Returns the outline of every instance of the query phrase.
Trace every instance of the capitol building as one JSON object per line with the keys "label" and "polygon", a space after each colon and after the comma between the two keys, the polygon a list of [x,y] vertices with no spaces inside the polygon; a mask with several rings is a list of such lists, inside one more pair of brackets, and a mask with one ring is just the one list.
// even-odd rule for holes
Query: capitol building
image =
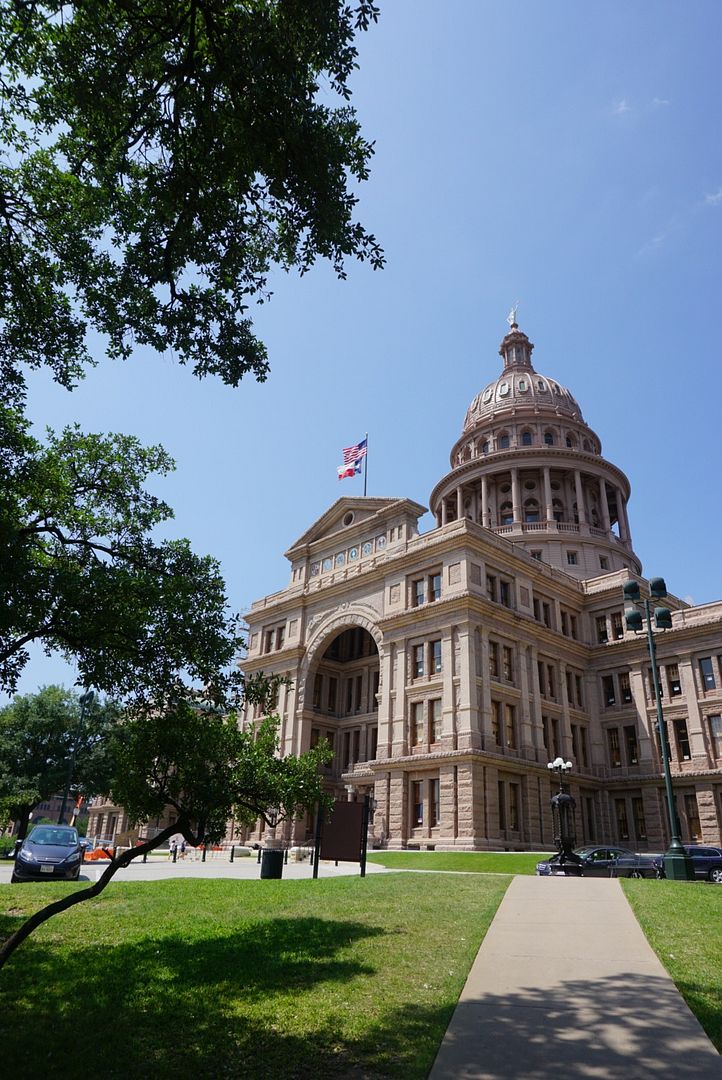
{"label": "capitol building", "polygon": [[[602,444],[569,389],[534,368],[532,343],[511,314],[510,330],[501,343],[502,370],[470,403],[446,473],[432,489],[428,503],[436,526],[421,534],[418,523],[427,508],[406,498],[341,497],[288,549],[289,586],[252,604],[245,671],[287,676],[278,701],[282,753],[300,753],[326,738],[334,749],[325,782],[338,799],[373,797],[372,843],[386,848],[516,850],[554,847],[550,797],[558,787],[547,763],[559,756],[574,764],[567,780],[576,802],[576,842],[615,842],[641,850],[664,850],[669,838],[655,701],[646,636],[626,630],[622,586],[632,578],[649,597],[629,519],[630,483],[622,470],[603,456]],[[677,812],[683,840],[720,844],[722,816],[722,601],[695,607],[668,596],[673,626],[655,634]],[[278,839],[301,844],[314,832],[310,818],[278,826]]]}

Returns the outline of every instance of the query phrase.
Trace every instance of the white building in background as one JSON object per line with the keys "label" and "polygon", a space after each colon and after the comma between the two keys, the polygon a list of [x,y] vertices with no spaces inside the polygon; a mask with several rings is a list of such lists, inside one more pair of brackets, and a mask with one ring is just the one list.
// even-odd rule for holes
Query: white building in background
{"label": "white building in background", "polygon": [[[633,544],[627,509],[631,488],[623,471],[602,456],[602,447],[570,391],[532,367],[533,345],[514,321],[500,348],[504,370],[474,398],[451,454],[450,469],[431,491],[430,505],[437,527],[420,535],[417,522],[427,509],[405,498],[340,498],[286,553],[292,567],[289,586],[252,604],[246,670],[286,675],[292,684],[280,693],[282,751],[297,754],[325,736],[335,749],[326,782],[339,798],[374,795],[373,842],[391,848],[529,849],[552,845],[549,760],[559,755],[574,762],[570,789],[577,802],[577,841],[615,841],[639,848],[663,849],[668,837],[655,708],[646,640],[624,630],[622,586],[631,577],[649,594]],[[722,602],[694,607],[669,597],[674,627],[656,635],[678,813],[683,839],[720,844],[722,813]],[[302,842],[312,831],[312,821],[284,824],[286,841]]]}

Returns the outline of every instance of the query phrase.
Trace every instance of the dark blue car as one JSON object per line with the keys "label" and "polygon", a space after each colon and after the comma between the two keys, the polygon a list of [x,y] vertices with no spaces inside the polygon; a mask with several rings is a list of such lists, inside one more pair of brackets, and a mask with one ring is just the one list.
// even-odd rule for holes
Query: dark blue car
{"label": "dark blue car", "polygon": [[34,827],[18,851],[11,879],[13,883],[43,880],[78,880],[83,854],[76,828],[66,826],[40,825]]}
{"label": "dark blue car", "polygon": [[[697,845],[683,845],[686,852],[693,860],[694,870],[696,879],[722,884],[722,848]],[[659,876],[664,877],[663,855],[656,860]]]}
{"label": "dark blue car", "polygon": [[536,865],[536,874],[542,876],[625,877],[637,878],[658,876],[653,858],[648,855],[642,855],[625,848],[607,845],[588,845],[574,849],[578,860],[575,866],[565,865],[560,866],[546,859]]}

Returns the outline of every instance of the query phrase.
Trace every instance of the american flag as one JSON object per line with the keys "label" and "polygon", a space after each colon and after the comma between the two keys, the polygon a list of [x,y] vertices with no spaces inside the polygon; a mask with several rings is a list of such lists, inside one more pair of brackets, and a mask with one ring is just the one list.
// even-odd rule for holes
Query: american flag
{"label": "american flag", "polygon": [[367,438],[363,438],[359,443],[349,447],[343,448],[342,452],[344,464],[354,463],[361,460],[367,453]]}

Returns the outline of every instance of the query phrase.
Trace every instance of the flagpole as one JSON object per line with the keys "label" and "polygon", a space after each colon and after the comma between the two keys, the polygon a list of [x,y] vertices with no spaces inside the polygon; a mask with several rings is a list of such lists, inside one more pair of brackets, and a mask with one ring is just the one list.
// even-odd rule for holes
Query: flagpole
{"label": "flagpole", "polygon": [[367,478],[368,456],[368,431],[365,435],[366,447],[366,451],[364,469],[364,498],[367,494]]}

